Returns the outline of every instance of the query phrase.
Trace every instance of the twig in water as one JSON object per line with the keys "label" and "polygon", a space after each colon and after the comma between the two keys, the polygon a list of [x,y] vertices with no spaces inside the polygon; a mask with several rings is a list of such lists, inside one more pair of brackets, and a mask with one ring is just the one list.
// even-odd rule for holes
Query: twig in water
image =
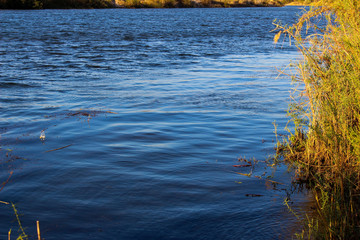
{"label": "twig in water", "polygon": [[243,164],[239,165],[233,165],[233,167],[251,167],[254,165],[250,164]]}
{"label": "twig in water", "polygon": [[5,186],[7,184],[13,173],[13,171],[11,171],[9,176],[7,180],[3,183],[2,182],[2,186],[0,190],[1,191]]}
{"label": "twig in water", "polygon": [[71,144],[58,148],[46,151],[45,152],[45,153],[54,151],[63,149],[68,147],[72,145],[73,144]]}
{"label": "twig in water", "polygon": [[250,197],[261,197],[265,195],[257,194],[245,194],[245,196]]}

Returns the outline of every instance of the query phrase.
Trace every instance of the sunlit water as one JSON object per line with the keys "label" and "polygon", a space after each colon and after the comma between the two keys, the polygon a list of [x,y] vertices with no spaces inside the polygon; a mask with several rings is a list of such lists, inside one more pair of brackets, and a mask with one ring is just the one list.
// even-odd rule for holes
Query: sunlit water
{"label": "sunlit water", "polygon": [[[0,94],[1,162],[0,183],[5,182],[13,171],[9,181],[0,193],[0,201],[15,202],[27,234],[34,236],[36,232],[35,221],[40,220],[42,236],[48,239],[288,239],[298,227],[295,220],[283,204],[285,193],[282,189],[289,185],[290,177],[284,168],[280,168],[272,179],[284,183],[274,190],[264,178],[272,173],[262,162],[252,170],[253,176],[247,177],[235,172],[249,173],[252,168],[236,168],[239,156],[264,161],[273,151],[275,137],[273,122],[283,127],[287,120],[285,116],[291,86],[287,77],[279,77],[276,68],[283,69],[296,55],[296,50],[281,44],[275,47],[273,43],[272,22],[275,18],[291,24],[300,10],[294,7],[277,8],[215,9],[63,10],[24,11],[0,11]],[[17,226],[13,210],[7,205],[0,203],[0,238],[5,240],[11,227],[15,238]],[[41,130],[45,130],[45,141],[39,140]],[[267,174],[260,179],[254,177],[262,175],[266,170]]]}

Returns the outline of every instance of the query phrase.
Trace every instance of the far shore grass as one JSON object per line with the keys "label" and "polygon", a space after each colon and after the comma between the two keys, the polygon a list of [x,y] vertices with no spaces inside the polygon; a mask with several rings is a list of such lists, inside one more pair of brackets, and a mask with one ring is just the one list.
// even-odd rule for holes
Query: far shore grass
{"label": "far shore grass", "polygon": [[312,4],[313,3],[308,3],[295,1],[293,2],[291,2],[284,5],[287,6],[311,6]]}
{"label": "far shore grass", "polygon": [[295,2],[291,0],[0,0],[0,9],[65,9],[88,8],[221,8],[228,7],[232,8],[237,7],[279,7],[291,4],[296,5],[306,5],[312,0],[297,1]]}

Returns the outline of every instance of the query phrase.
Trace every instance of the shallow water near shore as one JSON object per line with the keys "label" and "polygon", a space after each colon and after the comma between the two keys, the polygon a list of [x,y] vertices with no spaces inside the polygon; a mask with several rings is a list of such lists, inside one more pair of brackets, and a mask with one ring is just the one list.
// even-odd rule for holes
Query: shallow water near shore
{"label": "shallow water near shore", "polygon": [[[285,184],[273,189],[265,179],[271,172],[263,162],[273,151],[275,137],[273,124],[274,120],[281,127],[285,126],[290,85],[290,81],[286,76],[279,77],[276,68],[284,68],[297,54],[295,49],[286,45],[275,47],[273,43],[272,22],[275,18],[291,24],[301,10],[296,7],[278,8],[212,9],[136,9],[9,11],[0,11],[0,106],[1,162],[0,181],[4,182],[13,171],[9,181],[0,193],[0,200],[16,203],[27,234],[36,235],[35,221],[40,220],[43,238],[49,239],[288,239],[297,227],[296,221],[283,204],[286,193],[282,189],[288,187],[291,176],[284,167],[277,170],[274,180]],[[10,228],[17,229],[12,209],[3,203],[0,213],[0,238],[5,239]],[[240,157],[255,158],[261,161],[255,168],[238,167]],[[252,172],[254,177],[267,173],[262,179],[236,174]],[[39,139],[41,130],[45,132],[45,141]]]}

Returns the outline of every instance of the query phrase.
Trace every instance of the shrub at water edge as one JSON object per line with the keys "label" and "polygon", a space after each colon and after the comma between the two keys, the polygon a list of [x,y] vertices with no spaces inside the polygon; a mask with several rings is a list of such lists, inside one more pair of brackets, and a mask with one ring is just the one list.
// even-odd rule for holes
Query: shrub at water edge
{"label": "shrub at water edge", "polygon": [[303,57],[296,65],[297,73],[293,76],[293,80],[296,85],[292,97],[292,103],[289,108],[289,115],[294,125],[294,131],[289,131],[289,136],[279,143],[277,149],[279,154],[296,169],[297,183],[304,184],[311,189],[317,204],[316,216],[308,222],[305,229],[299,237],[303,238],[307,237],[318,239],[357,239],[360,235],[359,197],[360,193],[360,30],[360,2],[356,0],[320,0],[317,6],[304,13],[297,23],[292,26],[285,26],[277,25],[278,33],[275,37],[275,41],[279,40],[280,35],[284,34],[294,40]]}

